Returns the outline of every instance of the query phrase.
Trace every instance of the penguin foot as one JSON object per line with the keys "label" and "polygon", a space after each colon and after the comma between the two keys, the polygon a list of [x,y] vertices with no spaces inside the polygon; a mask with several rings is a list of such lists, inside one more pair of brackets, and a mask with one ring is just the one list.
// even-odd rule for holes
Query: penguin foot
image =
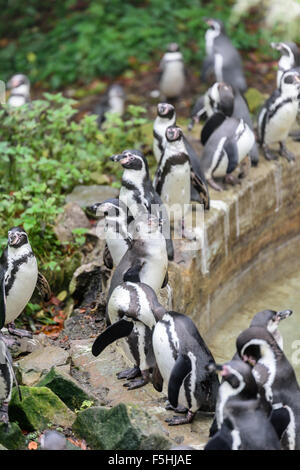
{"label": "penguin foot", "polygon": [[10,334],[14,336],[16,336],[20,338],[25,338],[23,337],[31,338],[32,340],[33,336],[32,333],[26,330],[17,329],[14,324],[15,323],[11,323],[7,325],[7,328]]}
{"label": "penguin foot", "polygon": [[209,178],[208,180],[207,178],[207,183],[214,189],[217,191],[223,191],[223,187],[215,182],[213,179],[214,178]]}
{"label": "penguin foot", "polygon": [[141,370],[142,377],[139,379],[128,382],[122,385],[125,387],[129,390],[132,390],[143,387],[145,385],[150,382],[150,375],[149,370],[143,370],[142,372]]}
{"label": "penguin foot", "polygon": [[275,153],[271,152],[269,148],[265,145],[263,145],[263,152],[266,159],[270,161],[275,160],[279,159],[278,158],[278,157]]}
{"label": "penguin foot", "polygon": [[184,414],[188,412],[188,409],[184,407],[179,405],[175,408],[168,402],[167,401],[165,408],[167,410],[172,410],[177,413]]}
{"label": "penguin foot", "polygon": [[225,181],[225,183],[230,184],[234,186],[238,184],[241,184],[241,182],[238,177],[235,177],[235,176],[231,174],[227,174],[224,179]]}
{"label": "penguin foot", "polygon": [[280,155],[286,158],[287,158],[288,161],[295,161],[295,157],[293,153],[290,152],[287,148],[284,143],[280,142]]}
{"label": "penguin foot", "polygon": [[169,418],[164,421],[167,422],[169,426],[179,425],[184,424],[188,424],[192,422],[195,415],[196,414],[188,410],[188,412],[184,417],[182,416],[173,416],[173,418]]}
{"label": "penguin foot", "polygon": [[300,141],[300,132],[298,131],[294,132],[292,132],[288,135],[295,141]]}
{"label": "penguin foot", "polygon": [[128,380],[133,379],[141,375],[141,372],[138,366],[136,366],[133,368],[127,369],[117,374],[117,378],[120,379],[126,379]]}

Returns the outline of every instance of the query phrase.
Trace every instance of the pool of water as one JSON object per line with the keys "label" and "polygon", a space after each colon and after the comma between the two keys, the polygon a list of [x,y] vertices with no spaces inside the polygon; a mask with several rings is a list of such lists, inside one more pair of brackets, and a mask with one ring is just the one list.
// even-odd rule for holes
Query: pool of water
{"label": "pool of water", "polygon": [[[255,313],[266,309],[277,310],[292,309],[293,313],[290,317],[280,323],[279,329],[283,337],[284,345],[284,352],[294,368],[297,376],[298,381],[300,384],[300,275],[300,267],[298,262],[298,266],[289,274],[283,276],[275,281],[262,283],[253,291],[251,296],[242,307],[235,311],[227,318],[223,319],[222,324],[213,330],[207,342],[215,358],[216,362],[221,363],[231,359],[235,351],[235,341],[240,332],[248,327]],[[295,253],[295,258],[298,258],[297,253]]]}

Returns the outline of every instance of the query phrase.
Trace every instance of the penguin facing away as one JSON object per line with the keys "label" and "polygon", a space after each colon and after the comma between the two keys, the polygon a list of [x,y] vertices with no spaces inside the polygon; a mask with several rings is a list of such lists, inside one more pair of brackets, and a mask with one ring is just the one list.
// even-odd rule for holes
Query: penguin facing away
{"label": "penguin facing away", "polygon": [[289,413],[290,419],[288,425],[282,434],[281,444],[284,448],[291,449],[300,449],[300,390],[294,370],[274,338],[265,328],[257,327],[251,327],[241,333],[238,337],[236,342],[238,354],[242,359],[253,367],[252,372],[256,381],[264,390],[266,399],[273,405],[273,412],[278,408],[283,409]]}
{"label": "penguin facing away", "polygon": [[122,177],[122,185],[120,190],[119,199],[128,209],[135,220],[141,214],[153,213],[161,220],[163,233],[166,238],[168,257],[171,261],[174,257],[174,250],[172,240],[170,234],[170,226],[167,211],[162,202],[161,199],[154,189],[150,177],[148,163],[143,154],[137,150],[125,150],[120,154],[109,157],[112,161],[120,163],[124,169]]}
{"label": "penguin facing away", "polygon": [[216,412],[220,423],[219,430],[209,442],[204,450],[280,450],[280,445],[278,437],[269,419],[269,415],[264,398],[260,396],[259,389],[251,372],[251,367],[241,361],[236,361],[232,360],[221,366],[216,366],[222,376],[223,380],[219,388]]}
{"label": "penguin facing away", "polygon": [[161,94],[168,100],[178,98],[181,94],[184,88],[185,84],[185,71],[182,54],[177,43],[172,43],[168,45],[167,51],[164,55],[160,63],[159,69],[161,73],[159,86]]}
{"label": "penguin facing away", "polygon": [[243,71],[241,58],[239,53],[226,34],[223,22],[219,20],[210,18],[204,18],[205,22],[209,27],[205,34],[206,56],[203,62],[201,80],[207,81],[209,74],[213,71],[216,81],[220,82],[224,82],[230,85],[235,89],[243,93],[247,90],[247,86]]}
{"label": "penguin facing away", "polygon": [[20,399],[21,401],[21,396],[17,381],[14,373],[13,366],[13,362],[10,354],[6,345],[4,336],[0,333],[0,422],[5,422],[3,423],[8,424],[9,420],[8,415],[8,406],[10,401],[13,384],[14,381],[18,389]]}
{"label": "penguin facing away", "polygon": [[22,74],[16,74],[11,78],[7,84],[7,88],[11,90],[10,95],[7,102],[9,106],[14,107],[18,107],[30,102],[30,83],[29,78]]}
{"label": "penguin facing away", "polygon": [[125,107],[125,94],[124,90],[122,86],[118,84],[112,84],[107,91],[107,93],[102,97],[98,103],[95,108],[95,113],[98,116],[97,121],[100,130],[103,124],[106,119],[106,113],[112,113],[120,115],[118,116],[123,116]]}
{"label": "penguin facing away", "polygon": [[51,291],[48,283],[44,276],[38,272],[37,261],[30,245],[27,234],[21,227],[14,227],[8,231],[8,243],[0,259],[0,330],[6,324],[9,332],[14,335],[22,337],[27,336],[31,337],[31,333],[24,330],[15,329],[14,322],[24,309],[29,301],[36,286],[46,301],[51,298]]}
{"label": "penguin facing away", "polygon": [[279,88],[282,76],[285,71],[290,70],[294,68],[300,67],[300,52],[297,46],[294,42],[277,42],[279,43],[272,42],[271,45],[272,48],[280,52],[281,56],[278,62],[278,67],[277,76],[276,80],[277,88]]}
{"label": "penguin facing away", "polygon": [[286,147],[285,142],[297,116],[299,104],[300,82],[300,73],[292,70],[283,73],[281,79],[280,85],[266,101],[259,112],[258,121],[258,126],[259,142],[263,150],[266,160],[273,160],[278,158],[276,154],[270,150],[270,146],[277,143],[279,144],[279,153],[290,161],[295,159],[294,155]]}
{"label": "penguin facing away", "polygon": [[99,353],[109,344],[119,338],[127,336],[133,331],[133,323],[142,322],[152,330],[152,342],[157,368],[151,382],[158,391],[162,391],[162,380],[166,383],[168,390],[168,398],[171,405],[175,410],[179,404],[187,408],[187,416],[178,416],[165,420],[171,425],[185,424],[192,421],[197,409],[208,411],[214,411],[219,383],[216,373],[207,371],[204,367],[209,363],[214,362],[212,355],[200,335],[196,327],[190,318],[182,314],[171,311],[167,312],[163,306],[158,303],[155,292],[148,286],[141,283],[137,289],[141,289],[139,296],[140,304],[135,300],[128,305],[125,300],[126,312],[123,308],[124,315],[118,324],[113,324],[110,331],[106,330],[107,336],[98,337],[93,346],[92,353]]}

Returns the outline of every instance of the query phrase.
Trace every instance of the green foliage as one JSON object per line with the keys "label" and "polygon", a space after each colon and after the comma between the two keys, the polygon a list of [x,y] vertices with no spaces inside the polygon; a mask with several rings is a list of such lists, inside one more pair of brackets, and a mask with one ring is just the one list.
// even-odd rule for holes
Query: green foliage
{"label": "green foliage", "polygon": [[[16,0],[3,10],[0,32],[3,46],[0,50],[1,70],[1,79],[6,80],[17,71],[28,74],[32,82],[41,81],[45,87],[56,89],[75,82],[87,83],[96,77],[113,77],[152,60],[158,62],[167,44],[174,41],[181,45],[186,62],[199,68],[204,54],[204,36],[206,28],[202,18],[206,16],[217,17],[227,22],[231,12],[233,1],[176,0],[162,2],[158,0],[135,1],[109,0],[92,0],[84,2],[80,6],[74,1],[44,3],[37,0],[29,0],[19,9]],[[242,49],[249,49],[260,46],[260,40],[264,32],[251,33],[247,32],[244,24],[241,22],[229,31],[234,43]]]}
{"label": "green foliage", "polygon": [[75,112],[74,101],[65,98],[60,94],[53,95],[45,93],[45,99],[33,101],[31,105],[25,105],[19,108],[3,107],[0,111],[1,128],[0,133],[0,214],[0,251],[7,242],[7,231],[13,226],[22,225],[28,233],[31,244],[40,262],[40,266],[46,270],[59,271],[66,255],[71,256],[74,251],[85,242],[85,229],[74,229],[74,242],[65,246],[58,241],[53,230],[55,221],[65,202],[65,196],[78,184],[87,184],[91,182],[90,175],[108,173],[116,178],[121,175],[121,168],[109,161],[108,157],[127,148],[141,148],[141,143],[145,140],[142,133],[142,127],[147,121],[141,117],[145,109],[138,107],[130,107],[127,121],[122,121],[119,116],[112,115],[108,116],[104,131],[98,131],[95,115],[86,115],[79,123],[73,120]]}

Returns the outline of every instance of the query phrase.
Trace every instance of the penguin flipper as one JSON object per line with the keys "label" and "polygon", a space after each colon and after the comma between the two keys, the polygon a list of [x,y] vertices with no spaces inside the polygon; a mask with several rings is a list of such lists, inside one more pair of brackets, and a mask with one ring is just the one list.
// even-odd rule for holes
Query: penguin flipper
{"label": "penguin flipper", "polygon": [[47,280],[44,275],[39,272],[38,271],[38,276],[36,288],[37,288],[43,300],[43,301],[48,302],[50,299],[52,294],[50,286]]}
{"label": "penguin flipper", "polygon": [[279,439],[280,441],[282,437],[288,426],[290,422],[290,415],[287,409],[283,406],[277,409],[273,409],[270,418],[270,420],[274,428]]}
{"label": "penguin flipper", "polygon": [[162,288],[166,287],[168,283],[168,271],[166,271],[166,273],[163,283],[161,287]]}
{"label": "penguin flipper", "polygon": [[191,371],[191,362],[188,356],[179,354],[171,373],[168,386],[168,399],[171,405],[176,408],[178,404],[178,399],[180,388],[185,378]]}
{"label": "penguin flipper", "polygon": [[107,244],[106,242],[104,249],[103,256],[103,260],[104,264],[108,269],[112,269],[113,267],[113,260]]}
{"label": "penguin flipper", "polygon": [[203,180],[195,173],[192,167],[191,168],[191,182],[193,186],[199,194],[201,202],[202,203],[204,204],[204,208],[207,210],[209,209],[210,203],[209,195],[207,186]]}
{"label": "penguin flipper", "polygon": [[6,313],[6,304],[5,285],[5,271],[1,265],[0,268],[0,329],[2,329],[5,323]]}
{"label": "penguin flipper", "polygon": [[123,319],[122,319],[108,327],[105,331],[98,336],[94,342],[92,348],[92,354],[97,357],[106,347],[115,341],[119,339],[130,335],[134,326],[132,322],[129,322]]}
{"label": "penguin flipper", "polygon": [[143,266],[143,263],[137,263],[127,270],[123,277],[123,281],[126,282],[140,283],[141,282],[140,277],[140,272]]}
{"label": "penguin flipper", "polygon": [[224,114],[220,112],[216,112],[208,119],[203,127],[201,134],[201,142],[204,147],[209,138],[218,127],[223,123],[226,118]]}
{"label": "penguin flipper", "polygon": [[157,365],[153,368],[152,377],[152,382],[154,389],[158,391],[158,392],[162,392],[163,388],[163,379],[159,370],[158,366]]}
{"label": "penguin flipper", "polygon": [[227,174],[229,174],[233,172],[237,166],[238,164],[238,150],[236,142],[232,140],[227,139],[224,145],[224,150],[225,150],[227,154],[228,160]]}

